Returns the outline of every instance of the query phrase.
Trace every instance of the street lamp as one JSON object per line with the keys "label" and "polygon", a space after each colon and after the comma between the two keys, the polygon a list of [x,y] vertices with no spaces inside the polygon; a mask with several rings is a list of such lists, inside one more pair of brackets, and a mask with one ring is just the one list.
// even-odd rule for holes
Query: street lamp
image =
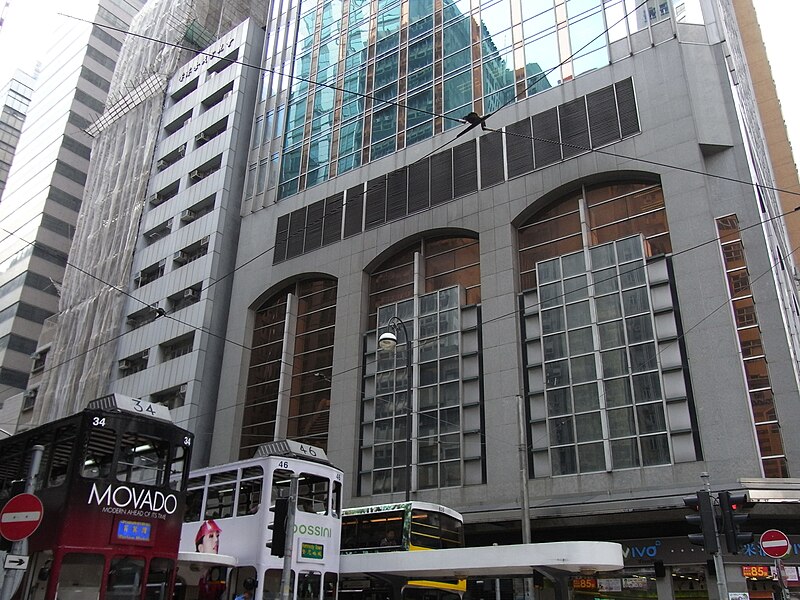
{"label": "street lamp", "polygon": [[379,348],[385,350],[395,350],[398,343],[398,330],[402,329],[406,346],[406,446],[405,501],[410,502],[412,457],[412,419],[413,415],[412,406],[412,366],[411,343],[405,323],[399,317],[393,316],[387,324],[390,329],[379,336],[378,343]]}

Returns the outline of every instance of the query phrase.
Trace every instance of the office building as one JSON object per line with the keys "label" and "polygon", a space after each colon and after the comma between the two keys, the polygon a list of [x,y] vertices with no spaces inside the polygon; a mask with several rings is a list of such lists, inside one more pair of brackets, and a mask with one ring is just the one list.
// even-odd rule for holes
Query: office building
{"label": "office building", "polygon": [[[103,110],[115,64],[125,33],[74,19],[60,22],[38,76],[0,204],[0,291],[1,339],[5,341],[0,348],[0,403],[26,389],[32,363],[31,354],[35,351],[44,320],[57,311],[59,290],[83,195],[93,139],[83,131]],[[124,30],[132,17],[144,3],[139,0],[121,1],[104,0],[75,10],[73,16]]]}
{"label": "office building", "polygon": [[[645,3],[646,16],[625,1],[349,2],[276,2],[269,4],[260,70],[224,64],[226,42],[248,61],[259,49],[252,22],[220,29],[204,52],[172,70],[161,94],[164,114],[128,172],[139,186],[124,197],[141,212],[124,212],[125,237],[103,236],[113,263],[134,262],[101,280],[124,281],[131,298],[113,291],[90,329],[83,318],[61,323],[74,306],[93,311],[97,300],[65,304],[59,315],[57,360],[40,405],[43,419],[78,408],[98,390],[120,391],[164,403],[197,434],[200,460],[218,464],[249,456],[260,443],[290,437],[322,448],[346,474],[345,503],[359,505],[412,498],[449,505],[465,514],[469,544],[518,542],[529,528],[533,542],[586,538],[621,542],[627,550],[625,577],[660,598],[713,587],[704,552],[688,543],[682,497],[702,488],[705,472],[712,490],[748,493],[752,528],[779,527],[798,543],[798,405],[798,305],[791,251],[733,2],[701,1],[703,24],[669,0]],[[754,546],[727,562],[730,591],[760,593],[765,582],[745,582],[742,566],[769,564]],[[88,349],[92,331],[113,347],[85,364],[68,342],[77,331]],[[395,350],[378,349],[378,336],[392,329],[400,341]]]}
{"label": "office building", "polygon": [[0,111],[0,201],[3,194],[14,154],[17,146],[27,110],[30,103],[34,81],[31,76],[17,69],[15,74],[0,91],[0,103],[2,107]]}

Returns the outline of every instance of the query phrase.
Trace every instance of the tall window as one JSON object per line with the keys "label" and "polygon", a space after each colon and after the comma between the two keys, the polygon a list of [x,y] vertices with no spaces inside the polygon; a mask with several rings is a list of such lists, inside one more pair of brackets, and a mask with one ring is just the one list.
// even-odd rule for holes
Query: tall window
{"label": "tall window", "polygon": [[[260,444],[285,437],[323,448],[327,447],[337,286],[335,281],[322,279],[302,281],[287,287],[264,303],[256,312],[240,445],[240,458],[250,458]],[[287,362],[284,352],[288,349],[292,359]]]}
{"label": "tall window", "polygon": [[[538,213],[520,228],[519,237],[524,330],[530,436],[536,476],[586,473],[664,464],[695,458],[694,442],[685,429],[672,431],[666,417],[666,406],[669,401],[672,413],[690,414],[688,382],[683,379],[680,345],[675,343],[676,320],[666,255],[671,249],[661,186],[640,182],[588,186],[570,194]],[[660,341],[657,330],[666,338]]]}
{"label": "tall window", "polygon": [[[412,443],[412,490],[482,483],[481,417],[480,404],[479,307],[480,293],[479,247],[475,239],[447,237],[423,241],[385,261],[370,277],[371,330],[366,334],[365,347],[366,372],[362,408],[362,443],[360,457],[359,493],[366,495],[404,491],[406,485],[407,439]],[[400,319],[405,327],[398,329],[398,346],[391,350],[376,350],[376,337],[388,330],[392,319]]]}
{"label": "tall window", "polygon": [[717,226],[728,283],[730,298],[738,336],[741,355],[764,475],[768,477],[789,477],[788,465],[782,440],[781,428],[775,408],[766,353],[763,346],[757,311],[750,284],[750,276],[743,243],[741,238],[738,217],[734,215],[717,218]]}

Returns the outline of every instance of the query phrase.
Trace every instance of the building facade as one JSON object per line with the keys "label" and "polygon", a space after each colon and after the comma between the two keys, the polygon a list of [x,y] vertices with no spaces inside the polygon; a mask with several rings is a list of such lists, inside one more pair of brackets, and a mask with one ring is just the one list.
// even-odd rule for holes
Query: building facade
{"label": "building facade", "polygon": [[[750,516],[756,532],[771,524],[796,535],[798,451],[792,432],[798,423],[797,305],[792,258],[754,103],[746,62],[730,55],[731,44],[741,48],[732,4],[704,2],[705,25],[673,20],[673,2],[649,2],[643,15],[631,3],[586,2],[378,3],[351,2],[274,5],[265,52],[267,72],[254,126],[262,145],[251,153],[211,457],[217,463],[248,456],[259,443],[286,436],[322,447],[348,474],[351,505],[403,498],[410,474],[412,498],[440,502],[466,514],[471,544],[504,543],[522,537],[520,468],[525,472],[533,540],[606,539],[654,552],[629,556],[629,577],[674,574],[651,584],[664,596],[711,580],[703,553],[687,544],[682,497],[702,487],[706,472],[713,490],[745,490],[756,501]],[[730,590],[747,590],[742,568],[761,559],[755,546],[729,562]],[[377,338],[401,319],[397,350],[378,350]],[[469,112],[486,124],[466,130]],[[290,63],[294,79],[282,77]]]}
{"label": "building facade", "polygon": [[0,111],[0,142],[0,200],[2,198],[11,165],[31,98],[34,83],[34,79],[29,75],[17,69],[15,74],[0,92],[0,103],[2,103],[2,111]]}
{"label": "building facade", "polygon": [[[236,26],[185,63],[173,55],[163,89],[142,111],[165,108],[148,122],[146,148],[121,170],[113,150],[97,173],[115,168],[137,183],[125,211],[93,195],[107,222],[124,213],[125,237],[108,230],[102,255],[118,266],[93,295],[75,292],[90,287],[80,275],[64,283],[77,302],[61,302],[53,365],[37,410],[41,419],[81,407],[94,391],[110,389],[164,403],[196,433],[200,459],[216,465],[252,455],[258,444],[286,437],[322,447],[347,476],[346,505],[370,504],[410,497],[449,506],[465,514],[470,545],[517,542],[530,530],[532,541],[587,539],[621,541],[626,547],[626,578],[664,599],[693,588],[716,594],[704,553],[687,542],[682,497],[703,487],[749,493],[752,529],[782,528],[798,543],[798,479],[798,306],[791,251],[731,2],[703,0],[703,23],[693,23],[687,7],[666,1],[324,1],[271,2],[265,19]],[[748,591],[743,567],[767,562],[754,545],[726,561],[732,591]],[[109,348],[87,362],[80,349],[90,348],[98,331]],[[378,336],[394,327],[400,339],[395,350],[378,349]],[[75,257],[92,264],[89,228]],[[253,37],[266,24],[263,45]],[[126,286],[125,298],[107,282]]]}
{"label": "building facade", "polygon": [[[142,0],[118,1],[95,2],[73,15],[99,25],[75,20],[62,24],[42,65],[9,173],[0,208],[3,233],[0,243],[0,276],[2,327],[0,335],[5,342],[0,350],[0,403],[26,390],[34,353],[44,320],[57,311],[59,291],[84,191],[93,139],[83,131],[103,110],[124,33],[100,27],[105,24],[124,31],[133,16],[144,4]],[[30,410],[34,397],[29,394],[22,405]]]}

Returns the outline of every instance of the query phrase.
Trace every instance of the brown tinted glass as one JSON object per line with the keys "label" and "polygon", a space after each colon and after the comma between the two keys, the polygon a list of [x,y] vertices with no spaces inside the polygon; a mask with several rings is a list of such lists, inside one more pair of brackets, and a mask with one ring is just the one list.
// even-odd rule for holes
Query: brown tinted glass
{"label": "brown tinted glass", "polygon": [[754,419],[757,424],[762,423],[775,421],[777,417],[775,410],[772,391],[768,389],[750,393],[750,400]]}

